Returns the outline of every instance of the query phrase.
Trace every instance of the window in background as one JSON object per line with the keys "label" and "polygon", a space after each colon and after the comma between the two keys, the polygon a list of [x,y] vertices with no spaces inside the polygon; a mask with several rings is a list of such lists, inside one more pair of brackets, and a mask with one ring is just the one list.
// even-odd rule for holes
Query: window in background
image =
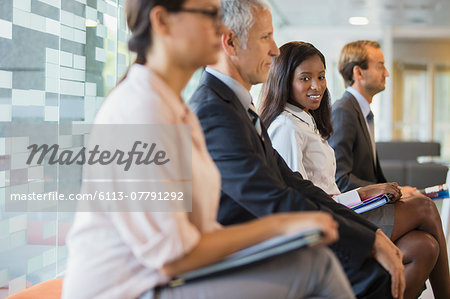
{"label": "window in background", "polygon": [[426,68],[418,67],[412,67],[406,66],[403,75],[403,88],[404,92],[403,103],[403,134],[404,139],[425,141],[430,140],[429,128],[430,124],[429,119],[430,99],[428,94],[428,90],[427,72]]}
{"label": "window in background", "polygon": [[450,162],[450,67],[438,66],[437,65],[435,75],[435,85],[434,116],[434,140],[441,142],[441,157]]}
{"label": "window in background", "polygon": [[[103,100],[126,70],[131,61],[127,48],[127,31],[124,14],[124,0],[1,0],[0,9],[0,125],[3,129],[8,124],[52,124],[59,129],[63,124],[92,123]],[[45,193],[59,190],[57,185],[46,182],[48,178],[61,178],[64,172],[61,168],[33,166],[18,169],[16,161],[21,160],[26,153],[16,151],[17,146],[29,142],[26,136],[6,136],[1,128],[0,141],[0,298],[11,295],[32,285],[55,277],[64,271],[68,252],[65,243],[65,237],[73,219],[73,213],[39,212],[33,213],[5,212],[5,195],[10,191],[25,193],[34,192]],[[59,141],[63,141],[68,149],[84,145],[82,136],[74,134],[60,134]],[[80,179],[81,172],[72,174],[75,179]]]}
{"label": "window in background", "polygon": [[399,90],[396,92],[394,108],[394,138],[404,140],[411,140],[428,141],[432,139],[431,132],[430,113],[432,102],[429,93],[428,87],[429,83],[428,78],[427,67],[418,65],[406,65],[396,64],[396,76],[398,76],[396,83]]}
{"label": "window in background", "polygon": [[327,61],[327,68],[326,72],[327,84],[328,89],[330,93],[331,99],[331,104],[332,104],[337,100],[341,98],[345,91],[345,84],[343,79],[338,69],[338,62],[333,60],[334,61]]}
{"label": "window in background", "polygon": [[446,65],[430,63],[426,65],[416,65],[404,64],[399,62],[395,64],[394,73],[394,78],[395,82],[394,89],[394,105],[393,116],[394,122],[393,135],[396,140],[403,140],[434,141],[441,143],[441,158],[446,161],[450,161],[450,68]]}
{"label": "window in background", "polygon": [[204,70],[202,67],[195,72],[182,92],[182,97],[185,102],[187,102],[193,94],[195,91],[199,83]]}

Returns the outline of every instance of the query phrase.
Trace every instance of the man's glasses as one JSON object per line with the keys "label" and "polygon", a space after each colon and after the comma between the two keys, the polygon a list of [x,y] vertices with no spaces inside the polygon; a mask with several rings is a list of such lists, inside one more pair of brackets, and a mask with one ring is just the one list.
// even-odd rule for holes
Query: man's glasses
{"label": "man's glasses", "polygon": [[177,12],[196,13],[202,14],[203,15],[211,19],[215,22],[216,25],[220,25],[222,21],[223,17],[222,11],[219,9],[214,9],[208,10],[204,9],[186,8],[181,8],[177,10]]}

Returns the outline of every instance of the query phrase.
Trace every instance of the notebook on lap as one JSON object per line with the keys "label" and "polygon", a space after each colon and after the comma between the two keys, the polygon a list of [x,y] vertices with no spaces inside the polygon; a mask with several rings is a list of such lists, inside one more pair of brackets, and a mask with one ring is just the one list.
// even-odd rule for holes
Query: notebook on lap
{"label": "notebook on lap", "polygon": [[239,251],[214,264],[191,271],[187,272],[176,277],[168,284],[173,287],[180,285],[187,281],[201,278],[207,276],[243,266],[298,249],[304,247],[313,245],[319,242],[322,238],[322,234],[320,230],[308,230],[293,235],[276,237]]}
{"label": "notebook on lap", "polygon": [[390,194],[383,194],[365,200],[357,204],[349,206],[348,207],[354,211],[359,214],[366,212],[381,206],[391,201],[392,195]]}

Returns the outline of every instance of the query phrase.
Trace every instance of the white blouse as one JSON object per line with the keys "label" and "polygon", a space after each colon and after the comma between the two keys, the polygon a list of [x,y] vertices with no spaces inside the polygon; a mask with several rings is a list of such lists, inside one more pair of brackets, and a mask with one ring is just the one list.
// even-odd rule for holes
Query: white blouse
{"label": "white blouse", "polygon": [[[268,129],[268,133],[271,139],[273,146],[283,158],[288,166],[294,171],[298,171],[304,178],[311,181],[315,185],[331,195],[341,194],[335,182],[336,162],[333,150],[326,140],[322,138],[311,115],[298,107],[291,104],[287,103],[284,110],[271,124]],[[354,190],[335,197],[336,201],[346,204],[350,204],[360,202],[359,194]]]}
{"label": "white blouse", "polygon": [[185,153],[192,156],[192,212],[116,212],[112,213],[94,212],[77,213],[74,223],[68,236],[69,259],[63,287],[63,298],[135,298],[147,290],[168,282],[169,278],[161,274],[158,270],[166,263],[180,258],[192,250],[199,240],[201,233],[215,230],[221,227],[216,221],[220,192],[220,175],[207,150],[202,131],[196,116],[183,102],[158,76],[142,65],[133,65],[130,69],[127,77],[106,99],[97,116],[96,123],[105,124],[190,124],[192,128],[192,150]]}

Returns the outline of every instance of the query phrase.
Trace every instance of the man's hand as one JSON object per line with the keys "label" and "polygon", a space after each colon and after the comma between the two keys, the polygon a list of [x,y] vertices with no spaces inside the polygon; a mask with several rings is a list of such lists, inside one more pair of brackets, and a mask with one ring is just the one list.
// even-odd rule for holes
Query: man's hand
{"label": "man's hand", "polygon": [[407,197],[417,195],[423,195],[417,189],[417,188],[409,186],[401,186],[400,188],[402,196],[403,197]]}
{"label": "man's hand", "polygon": [[389,183],[375,184],[362,187],[357,190],[358,193],[362,201],[369,198],[383,194],[392,194],[391,202],[394,202],[401,198],[402,193],[398,184],[394,182],[395,183]]}
{"label": "man's hand", "polygon": [[393,297],[396,298],[402,299],[405,289],[404,266],[402,262],[403,258],[403,254],[381,230],[378,230],[376,233],[375,242],[373,248],[373,256],[381,265],[385,269],[390,273],[391,277],[391,292]]}

